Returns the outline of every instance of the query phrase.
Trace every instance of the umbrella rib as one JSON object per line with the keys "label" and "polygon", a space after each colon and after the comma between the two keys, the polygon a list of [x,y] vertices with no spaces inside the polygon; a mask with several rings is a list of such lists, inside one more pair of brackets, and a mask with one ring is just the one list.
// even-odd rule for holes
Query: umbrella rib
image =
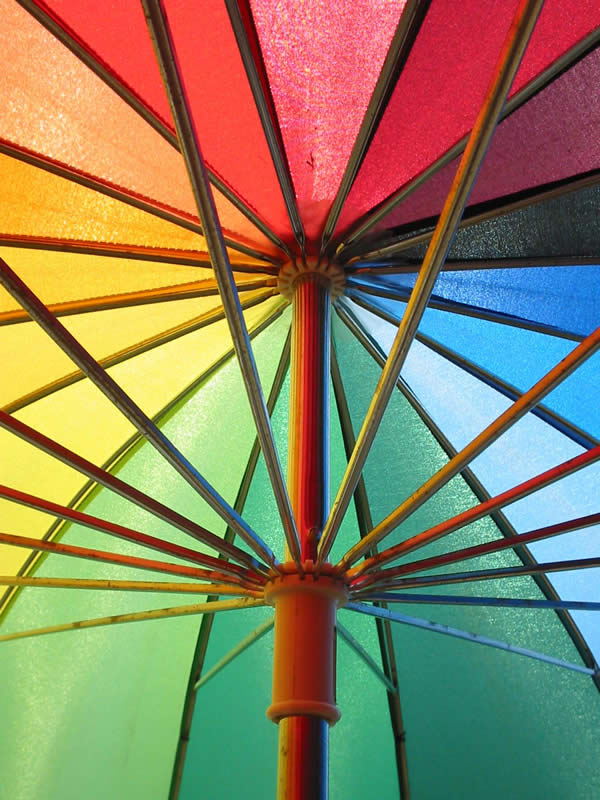
{"label": "umbrella rib", "polygon": [[[600,566],[600,557],[531,564],[523,564],[518,566],[494,568],[421,576],[413,576],[406,578],[385,579],[384,573],[369,587],[380,591],[411,589],[426,586],[450,585],[458,583],[465,583],[535,575],[553,572],[565,572],[574,570],[595,568]],[[359,593],[361,589],[359,578],[356,588]]]}
{"label": "umbrella rib", "polygon": [[441,595],[428,595],[405,593],[379,592],[361,593],[361,599],[373,602],[416,604],[426,604],[450,606],[456,605],[482,607],[509,607],[552,610],[561,609],[566,609],[588,611],[600,611],[600,602],[585,601],[514,598],[510,597],[504,598],[481,596]]}
{"label": "umbrella rib", "polygon": [[205,603],[115,615],[100,618],[88,619],[57,625],[0,635],[0,642],[6,642],[19,639],[74,630],[80,630],[102,626],[185,616],[202,614],[209,610],[213,613],[237,610],[265,605],[264,600],[253,598],[240,598],[234,600],[218,601],[214,603]]}
{"label": "umbrella rib", "polygon": [[274,624],[274,615],[258,626],[245,637],[209,670],[195,683],[193,689],[196,691],[206,684],[206,683],[251,646],[257,642],[273,628]]}
{"label": "umbrella rib", "polygon": [[352,602],[345,605],[346,609],[373,616],[379,616],[398,623],[416,627],[433,632],[465,640],[470,642],[503,650],[528,657],[590,676],[598,676],[598,667],[587,667],[562,660],[554,657],[477,634],[471,633],[439,623],[396,613],[387,609],[369,606],[365,604]]}
{"label": "umbrella rib", "polygon": [[[0,153],[95,191],[180,227],[203,236],[203,230],[200,224],[190,215],[183,211],[162,204],[149,198],[90,175],[79,170],[17,146],[0,138]],[[255,247],[233,238],[230,231],[225,240],[228,247],[262,261],[278,264],[281,261]]]}
{"label": "umbrella rib", "polygon": [[[357,561],[368,550],[371,545],[380,541],[445,485],[466,466],[526,414],[600,348],[600,326],[561,361],[490,424],[455,456],[371,531],[365,539],[349,551],[341,561],[345,569]],[[589,453],[595,452],[597,448],[593,448]]]}
{"label": "umbrella rib", "polygon": [[0,427],[10,431],[18,437],[78,471],[99,484],[113,491],[162,520],[172,525],[197,540],[209,545],[223,554],[234,558],[235,561],[254,567],[256,562],[251,563],[247,555],[211,532],[141,491],[131,486],[106,470],[97,467],[86,459],[32,428],[0,410]]}
{"label": "umbrella rib", "polygon": [[[233,347],[223,354],[169,402],[156,414],[152,418],[153,423],[158,424],[194,392],[213,374],[234,356]],[[103,463],[102,468],[106,470],[114,468],[121,459],[142,441],[143,435],[137,430],[128,440],[124,442],[110,458]],[[284,309],[283,304],[267,315],[250,330],[250,337],[254,338],[280,317]],[[94,484],[93,480],[89,480],[75,495],[69,504],[71,508],[84,499]],[[55,534],[58,529],[65,523],[56,520],[49,528],[45,535],[46,540]],[[13,593],[9,589],[0,600],[0,616],[6,607]],[[22,570],[29,569],[36,556],[30,555],[25,561]],[[227,569],[233,569],[233,565],[229,565]]]}
{"label": "umbrella rib", "polygon": [[[0,258],[0,282],[28,311],[32,317],[51,337],[91,380],[117,407],[157,450],[227,523],[232,525],[244,541],[254,548],[259,547],[266,562],[274,566],[275,558],[271,551],[258,536],[217,492],[141,409],[135,403],[52,314],[10,268]],[[213,547],[229,549],[216,535]],[[237,561],[240,557],[241,550],[234,548],[236,554],[230,553]]]}
{"label": "umbrella rib", "polygon": [[[85,513],[0,484],[0,497],[10,501],[113,536],[165,553],[190,561],[212,567],[220,568],[224,565],[222,560],[141,532],[99,518]],[[186,524],[188,531],[195,529],[194,538],[199,538],[201,532],[203,541],[218,552],[233,558],[237,562],[254,572],[255,576],[264,569],[252,556],[207,531],[174,514],[171,524]],[[152,513],[160,512],[160,504],[157,505]],[[124,491],[121,486],[119,492]]]}
{"label": "umbrella rib", "polygon": [[[85,298],[47,305],[48,310],[56,317],[68,316],[91,312],[134,307],[151,304],[218,295],[218,288],[214,280],[209,280],[193,282],[125,293]],[[15,309],[0,313],[0,326],[29,322],[31,318],[24,309]],[[275,286],[274,278],[265,277],[253,280],[249,279],[237,284],[239,292],[249,292]]]}
{"label": "umbrella rib", "polygon": [[349,630],[338,621],[336,625],[336,630],[340,638],[346,642],[349,646],[363,661],[386,688],[388,692],[395,693],[399,690],[383,671],[369,653],[351,633]]}
{"label": "umbrella rib", "polygon": [[173,114],[212,262],[256,426],[262,450],[290,552],[299,570],[302,571],[299,538],[274,439],[257,369],[235,286],[227,252],[224,245],[221,231],[195,129],[179,74],[167,21],[160,0],[143,0],[144,9]]}
{"label": "umbrella rib", "polygon": [[[351,247],[357,246],[365,234],[375,226],[428,180],[462,153],[469,137],[465,136],[436,161],[379,204],[374,211],[370,211],[355,223],[346,236],[338,253],[339,257]],[[590,51],[595,48],[600,40],[600,29],[596,29],[589,34],[526,86],[507,100],[501,114],[501,121],[507,117],[535,94],[543,89],[563,71],[573,65]]]}
{"label": "umbrella rib", "polygon": [[[447,259],[443,267],[444,272],[509,269],[540,268],[540,259],[531,257],[515,258],[501,258],[494,259],[475,259],[465,260]],[[358,261],[345,265],[346,273],[360,276],[362,274],[390,275],[399,274],[416,274],[420,262],[408,260],[391,260],[386,263],[374,264]],[[587,256],[558,256],[560,257],[545,258],[543,262],[543,268],[571,266],[597,266],[598,258]]]}
{"label": "umbrella rib", "polygon": [[[0,233],[0,246],[33,249],[53,252],[70,253],[155,262],[195,267],[212,268],[212,264],[207,253],[199,251],[176,249],[170,250],[166,248],[127,244],[117,244],[109,242],[102,242]],[[235,262],[235,272],[250,272],[274,276],[278,274],[280,261],[252,252],[248,255],[261,260],[251,264]]]}
{"label": "umbrella rib", "polygon": [[[454,457],[457,452],[401,378],[398,382],[398,388],[428,428],[449,459]],[[525,567],[534,567],[537,563],[525,545],[519,541],[515,530],[501,510],[492,508],[489,513],[504,538],[515,537],[512,545],[514,551]],[[336,309],[338,315],[378,364],[381,368],[385,361],[377,346],[350,312],[338,302]],[[593,663],[593,657],[586,642],[569,612],[565,610],[557,610],[557,614],[575,645],[584,663],[589,664]],[[461,472],[462,477],[479,502],[487,502],[491,498],[470,468],[466,467]],[[534,579],[540,590],[548,599],[558,599],[557,591],[543,572],[532,572]],[[361,526],[361,535],[365,535],[373,527],[372,523],[365,531]],[[600,677],[596,682],[600,690]],[[370,552],[376,555],[376,547]],[[382,586],[388,588],[384,579]]]}
{"label": "umbrella rib", "polygon": [[[522,396],[523,392],[466,358],[451,350],[425,334],[416,333],[416,340],[459,367],[480,380],[514,402]],[[581,446],[590,449],[600,444],[598,440],[543,404],[539,404],[530,412]],[[364,308],[385,321],[398,326],[398,320],[392,315],[375,305],[353,295],[352,299]],[[383,358],[382,354],[376,359],[380,365]]]}
{"label": "umbrella rib", "polygon": [[[181,719],[179,736],[172,774],[169,796],[169,800],[177,800],[179,793],[197,695],[195,687],[201,676],[214,618],[209,612],[203,616],[191,665]],[[286,338],[267,403],[269,415],[272,416],[289,368],[291,347],[291,328]],[[254,476],[260,453],[260,442],[256,436],[234,505],[235,511],[242,514]],[[225,535],[226,541],[234,541],[235,532],[228,528]],[[215,595],[208,598],[208,602],[216,601],[219,597]]]}
{"label": "umbrella rib", "polygon": [[176,582],[104,579],[72,579],[37,577],[0,576],[0,585],[11,586],[22,586],[30,588],[51,588],[120,591],[128,591],[207,594],[215,591],[227,595],[236,595],[261,598],[264,594],[258,589],[246,588],[240,585],[204,583],[188,583]]}
{"label": "umbrella rib", "polygon": [[[95,58],[70,31],[32,0],[16,0],[39,22],[132,108],[175,149],[179,151],[179,144],[176,134],[134,93],[123,84],[116,74]],[[287,246],[271,229],[216,173],[208,169],[209,178],[212,184],[250,221],[275,245],[287,254]]]}
{"label": "umbrella rib", "polygon": [[[600,460],[600,447],[596,447],[558,465],[500,494],[449,519],[371,557],[349,571],[349,577],[353,578],[379,567],[442,537],[448,535],[489,514],[494,510],[513,503],[571,474]],[[529,539],[523,534],[476,546],[482,553],[505,547],[514,546],[561,533],[600,522],[599,515],[589,515],[577,519],[543,528],[533,534],[528,534]],[[435,565],[453,562],[449,559],[461,560],[472,557],[469,553],[480,554],[479,550],[467,549],[435,557]],[[410,566],[412,571],[418,571],[414,563],[395,568],[393,575],[404,574],[404,570]],[[425,568],[419,565],[432,563],[430,559],[418,562],[418,569]],[[391,577],[391,572],[385,574]]]}
{"label": "umbrella rib", "polygon": [[[224,0],[249,84],[263,129],[295,238],[303,253],[305,245],[305,233],[298,209],[289,166],[285,153],[285,148],[261,52],[260,44],[254,24],[250,7],[247,0]],[[292,253],[287,249],[287,255],[292,258]]]}
{"label": "umbrella rib", "polygon": [[[166,330],[154,336],[98,360],[99,366],[105,370],[136,356],[208,326],[225,318],[224,308],[220,306],[200,316]],[[7,413],[11,414],[33,403],[81,380],[88,376],[81,370],[76,370],[6,404],[2,409]],[[265,301],[276,293],[272,290],[267,290],[251,295],[246,295],[242,301],[242,308],[247,309],[253,307]]]}
{"label": "umbrella rib", "polygon": [[[200,580],[206,580],[234,586],[243,586],[251,589],[262,585],[258,579],[236,565],[224,561],[200,562],[196,559],[187,559],[217,567],[218,569],[206,569],[128,555],[41,539],[38,539],[0,532],[0,543],[15,547],[26,548],[36,552],[44,552],[102,562]],[[177,554],[178,558],[186,557]]]}
{"label": "umbrella rib", "polygon": [[[388,695],[388,703],[393,733],[401,800],[408,800],[410,794],[405,735],[398,682],[398,676],[390,622],[386,620],[376,619],[376,625],[384,674],[395,688]],[[333,338],[332,336],[331,359],[331,376],[346,455],[348,459],[355,445],[355,441],[353,427]],[[373,525],[364,479],[362,474],[354,493],[354,500],[360,536],[365,536],[372,529]],[[376,548],[372,552],[376,554]]]}
{"label": "umbrella rib", "polygon": [[347,508],[407,354],[431,294],[436,279],[448,252],[480,165],[484,157],[500,113],[541,8],[542,0],[521,0],[482,106],[478,115],[427,252],[400,326],[357,439],[357,443],[343,478],[322,536],[318,563],[322,563],[330,551]]}
{"label": "umbrella rib", "polygon": [[[474,205],[467,210],[458,227],[461,230],[538,204],[580,190],[598,185],[600,181],[600,170],[596,169],[586,173],[559,180],[553,183],[539,186],[498,199]],[[378,260],[393,257],[404,251],[419,245],[428,243],[432,238],[433,230],[421,230],[433,224],[434,218],[419,220],[410,223],[411,228],[421,231],[417,233],[401,233],[396,241],[390,241],[389,231],[383,234],[383,239],[388,243],[373,247],[373,240],[364,245],[369,249],[365,252],[356,248],[348,252],[347,257],[365,260]]]}
{"label": "umbrella rib", "polygon": [[382,118],[397,82],[404,68],[422,24],[431,4],[431,0],[408,0],[403,9],[395,32],[354,144],[339,187],[324,228],[321,246],[321,253],[325,252],[333,236],[341,211],[364,159],[369,146]]}
{"label": "umbrella rib", "polygon": [[[544,323],[531,320],[458,302],[433,295],[429,300],[428,308],[461,315],[518,328],[572,341],[579,342],[584,339],[584,335],[574,332],[561,329]],[[410,291],[396,287],[392,288],[384,286],[376,287],[349,280],[346,295],[365,308],[365,301],[362,293],[378,296],[406,304],[409,298]],[[368,310],[378,313],[371,305]],[[400,323],[397,319],[395,323],[398,327]]]}

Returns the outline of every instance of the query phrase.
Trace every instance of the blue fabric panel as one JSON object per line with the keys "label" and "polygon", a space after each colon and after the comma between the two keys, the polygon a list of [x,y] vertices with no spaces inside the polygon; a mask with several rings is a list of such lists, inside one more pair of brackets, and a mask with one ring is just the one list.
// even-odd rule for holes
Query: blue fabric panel
{"label": "blue fabric panel", "polygon": [[[470,317],[428,309],[423,316],[419,330],[460,355],[492,373],[522,391],[527,390],[570,352],[576,346],[575,342],[527,330]],[[600,416],[598,412],[600,392],[600,353],[590,358],[543,400],[544,404],[593,436],[600,438]],[[368,296],[368,301],[400,319],[405,308],[404,303]]]}
{"label": "blue fabric panel", "polygon": [[[586,335],[600,325],[600,266],[571,266],[567,267],[508,269],[492,269],[442,272],[435,285],[434,294],[438,297],[551,325],[560,329]],[[389,285],[411,288],[417,276],[403,274],[399,275],[381,276],[380,280]],[[379,276],[373,276],[369,281],[376,285]]]}
{"label": "blue fabric panel", "polygon": [[[457,450],[461,449],[504,411],[511,402],[497,392],[416,341],[411,348],[402,373],[404,378],[420,401]],[[544,422],[529,413],[474,460],[471,466],[490,494],[495,495],[581,453],[582,449]],[[600,482],[600,465],[596,464],[555,483],[504,509],[506,516],[519,533],[598,511],[598,486]],[[538,542],[530,548],[537,560],[546,561],[590,557],[597,554],[600,537],[600,526]],[[600,569],[554,574],[549,577],[559,594],[566,599],[600,600]],[[596,659],[600,659],[600,627],[595,612],[572,612]],[[354,305],[353,309],[387,353],[396,329]],[[419,552],[427,556],[427,547]]]}

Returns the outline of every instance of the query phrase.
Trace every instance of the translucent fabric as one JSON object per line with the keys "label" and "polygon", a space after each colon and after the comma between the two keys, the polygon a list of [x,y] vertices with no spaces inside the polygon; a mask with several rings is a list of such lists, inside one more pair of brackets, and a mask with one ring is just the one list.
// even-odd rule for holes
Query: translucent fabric
{"label": "translucent fabric", "polygon": [[[434,0],[363,164],[338,225],[340,231],[424,170],[469,131],[477,115],[517,4],[513,2],[503,3],[501,14],[492,0],[488,4],[474,0],[461,4],[461,13],[457,16],[454,4],[446,0]],[[600,22],[600,14],[596,2],[572,3],[567,10],[560,0],[545,3],[528,49],[511,90],[511,95],[522,89],[557,58],[576,44]]]}

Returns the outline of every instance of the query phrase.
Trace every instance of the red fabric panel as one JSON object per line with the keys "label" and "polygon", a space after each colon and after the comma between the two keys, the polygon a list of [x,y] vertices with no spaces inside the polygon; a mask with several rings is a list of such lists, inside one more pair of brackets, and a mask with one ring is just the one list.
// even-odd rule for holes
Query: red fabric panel
{"label": "red fabric panel", "polygon": [[[338,227],[341,231],[420,173],[469,131],[479,109],[517,4],[511,0],[500,3],[489,0],[462,0],[458,16],[456,3],[451,0],[433,0],[419,37],[398,84],[351,193]],[[547,0],[512,88],[513,93],[525,85],[600,23],[600,6],[596,0]]]}
{"label": "red fabric panel", "polygon": [[93,0],[33,0],[37,5],[51,15],[79,41],[115,74],[170,128],[175,131],[167,98],[148,32],[141,2],[137,0],[121,0],[109,3],[101,3]]}
{"label": "red fabric panel", "polygon": [[[495,134],[469,200],[471,205],[600,168],[600,92],[600,50],[597,49],[565,73],[500,124]],[[439,214],[458,166],[458,157],[428,181],[381,222],[380,228],[393,227]]]}
{"label": "red fabric panel", "polygon": [[[186,85],[191,101],[204,157],[208,166],[283,238],[289,241],[292,237],[287,213],[224,4],[217,0],[187,1],[165,3]],[[48,0],[47,6],[113,73],[174,129],[166,96],[142,9],[140,0],[121,0],[117,3],[99,3],[94,0]],[[254,226],[246,222],[244,235],[257,239]],[[37,0],[41,8],[47,5]]]}
{"label": "red fabric panel", "polygon": [[391,3],[385,0],[280,0],[276,4],[270,0],[251,0],[251,6],[283,138],[300,211],[308,240],[315,240],[319,237],[340,182],[404,5],[404,0]]}

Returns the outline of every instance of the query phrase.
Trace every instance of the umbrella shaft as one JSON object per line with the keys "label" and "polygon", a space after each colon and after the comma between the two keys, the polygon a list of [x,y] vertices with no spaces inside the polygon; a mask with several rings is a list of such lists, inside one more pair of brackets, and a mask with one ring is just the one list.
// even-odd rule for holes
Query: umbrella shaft
{"label": "umbrella shaft", "polygon": [[328,791],[328,721],[314,716],[291,716],[280,720],[279,727],[278,800],[326,800]]}

